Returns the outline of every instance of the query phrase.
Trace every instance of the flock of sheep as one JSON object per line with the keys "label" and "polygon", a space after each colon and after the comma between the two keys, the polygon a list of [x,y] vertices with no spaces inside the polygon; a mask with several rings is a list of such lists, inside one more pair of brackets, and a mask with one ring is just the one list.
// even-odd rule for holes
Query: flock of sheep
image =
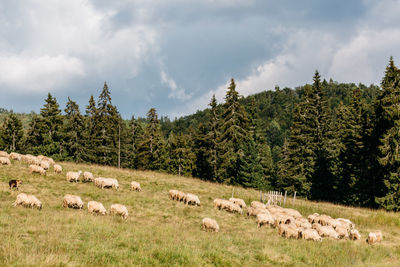
{"label": "flock of sheep", "polygon": [[[305,218],[295,209],[285,208],[274,205],[266,205],[257,201],[252,201],[248,209],[244,200],[239,198],[230,198],[229,200],[223,199],[216,199],[213,201],[215,209],[224,210],[228,212],[242,214],[244,209],[247,208],[247,215],[256,217],[256,222],[259,228],[265,225],[270,227],[277,228],[279,235],[286,238],[290,238],[320,241],[324,238],[357,240],[361,239],[361,235],[350,220],[342,218],[335,219],[327,215],[322,215],[315,213]],[[29,172],[44,175],[49,169],[52,164],[55,173],[62,173],[62,167],[55,163],[53,159],[43,156],[23,155],[16,153],[9,153],[0,150],[0,165],[11,165],[10,159],[15,160],[23,161],[29,164]],[[102,203],[95,201],[88,201],[87,208],[89,213],[106,215],[107,213],[121,216],[122,218],[127,219],[129,214],[126,206],[119,204],[112,204],[108,213],[105,208]],[[95,186],[102,188],[108,188],[119,189],[119,182],[113,178],[105,178],[101,177],[95,178],[91,172],[83,172],[82,182],[93,182]],[[187,193],[177,190],[169,190],[169,199],[183,202],[189,205],[200,206],[200,200],[198,196],[191,193]],[[32,195],[28,195],[24,193],[19,193],[13,205],[16,206],[20,205],[26,207],[42,209],[42,204],[39,199]],[[84,203],[80,197],[75,195],[68,194],[64,196],[62,207],[66,208],[83,209]],[[202,226],[205,231],[211,231],[218,232],[220,228],[218,224],[214,219],[208,218],[203,218],[202,222]],[[370,232],[366,240],[368,244],[372,244],[382,241],[382,234],[379,230],[375,232]],[[70,171],[66,173],[66,180],[69,182],[80,182],[82,171],[74,172]],[[140,192],[141,188],[138,182],[132,181],[129,189]],[[20,180],[10,180],[10,188],[15,187],[18,189],[18,185],[23,182]]]}
{"label": "flock of sheep", "polygon": [[[29,164],[29,173],[38,173],[41,175],[46,175],[52,164],[55,173],[62,173],[62,166],[58,164],[55,164],[54,160],[45,156],[22,155],[17,153],[8,153],[0,150],[0,165],[11,165],[10,159],[25,162]],[[66,180],[69,182],[79,182],[82,176],[82,182],[93,182],[95,186],[102,188],[112,188],[117,189],[119,188],[119,184],[117,180],[113,178],[102,178],[104,177],[95,178],[91,172],[85,171],[82,175],[82,171],[75,172],[70,171],[66,173]],[[24,193],[19,193],[13,206],[20,206],[32,208],[42,209],[42,203],[38,198],[33,195],[28,195]],[[75,195],[68,194],[64,196],[62,205],[64,208],[83,209],[84,204],[81,198]],[[106,215],[107,211],[101,202],[94,201],[88,201],[87,208],[89,213]],[[119,204],[111,204],[108,214],[119,215],[126,220],[129,214],[126,206]],[[16,188],[18,191],[18,186],[23,183],[21,180],[12,180],[9,182],[10,188]],[[139,183],[133,180],[130,185],[130,189],[136,191],[140,192],[141,188]]]}

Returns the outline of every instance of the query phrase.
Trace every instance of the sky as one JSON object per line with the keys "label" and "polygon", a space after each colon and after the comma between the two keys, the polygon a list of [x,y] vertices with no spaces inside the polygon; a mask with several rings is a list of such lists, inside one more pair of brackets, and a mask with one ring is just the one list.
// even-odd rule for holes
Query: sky
{"label": "sky", "polygon": [[124,118],[129,118],[133,115],[143,117],[150,108],[156,108],[159,115],[166,115],[173,119],[206,108],[213,94],[222,103],[230,78],[236,79],[238,92],[244,96],[279,87],[293,87],[312,82],[313,73],[318,69],[322,77],[340,82],[379,84],[390,56],[394,57],[395,63],[400,60],[400,0],[345,0],[341,1],[321,0],[259,0],[160,0],[156,1],[140,0],[121,0],[117,1],[101,0],[0,0],[0,107],[17,112],[39,112],[49,91],[55,97],[63,111],[68,97],[77,102],[83,113],[91,94],[97,99],[106,81],[111,92],[112,100]]}

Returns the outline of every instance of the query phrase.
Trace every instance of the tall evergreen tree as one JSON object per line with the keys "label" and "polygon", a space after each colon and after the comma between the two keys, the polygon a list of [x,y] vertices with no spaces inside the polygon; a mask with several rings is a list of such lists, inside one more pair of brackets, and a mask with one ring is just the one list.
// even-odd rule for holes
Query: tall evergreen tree
{"label": "tall evergreen tree", "polygon": [[68,101],[66,105],[65,112],[64,136],[65,158],[74,160],[76,162],[82,162],[84,151],[83,149],[85,144],[83,134],[84,136],[84,130],[85,123],[84,118],[81,114],[77,103],[73,101],[68,97]]}
{"label": "tall evergreen tree", "polygon": [[196,132],[193,137],[193,148],[195,155],[196,160],[195,164],[195,168],[193,171],[193,176],[202,178],[203,179],[212,181],[214,178],[214,172],[217,166],[212,166],[211,162],[216,162],[216,150],[213,150],[212,147],[216,140],[213,140],[208,137],[209,131],[204,123],[200,123]]}
{"label": "tall evergreen tree", "polygon": [[94,143],[96,148],[96,158],[100,164],[116,166],[118,165],[118,144],[120,124],[121,119],[116,107],[112,105],[110,91],[109,91],[107,83],[104,83],[103,90],[99,96],[94,123]]}
{"label": "tall evergreen tree", "polygon": [[218,175],[218,168],[219,164],[218,160],[219,144],[221,134],[220,131],[220,121],[219,114],[217,108],[217,101],[214,94],[209,105],[211,109],[210,110],[211,115],[209,125],[210,130],[209,131],[206,138],[210,142],[207,153],[208,163],[210,167],[210,173],[209,175],[211,180],[214,181],[222,182],[222,177]]}
{"label": "tall evergreen tree", "polygon": [[89,99],[88,105],[86,107],[84,121],[85,121],[85,125],[83,135],[84,142],[83,151],[84,149],[83,159],[84,161],[89,162],[97,163],[96,155],[95,150],[97,149],[96,146],[94,138],[95,136],[95,126],[96,122],[95,121],[97,112],[96,103],[92,94]]}
{"label": "tall evergreen tree", "polygon": [[177,135],[171,133],[168,139],[168,153],[169,151],[168,171],[175,174],[189,176],[187,175],[192,175],[192,172],[195,168],[195,161],[196,159],[189,142],[191,138],[190,136],[181,134]]}
{"label": "tall evergreen tree", "polygon": [[27,153],[34,154],[43,154],[43,151],[44,137],[46,134],[46,128],[44,124],[44,120],[39,116],[35,113],[32,117],[31,122],[30,120],[29,125],[26,137],[25,145],[25,149]]}
{"label": "tall evergreen tree", "polygon": [[42,148],[42,153],[47,154],[45,155],[55,156],[56,158],[60,158],[63,151],[62,143],[63,135],[62,137],[63,118],[59,106],[55,97],[48,93],[48,97],[46,98],[44,106],[41,110],[40,115],[42,116],[43,122],[41,125],[43,128],[42,132],[44,132]]}
{"label": "tall evergreen tree", "polygon": [[22,123],[20,119],[13,113],[10,113],[5,119],[1,128],[0,129],[0,137],[1,141],[0,143],[3,143],[4,148],[9,151],[17,151],[21,152],[21,151],[23,147],[23,136],[24,136],[23,132]]}
{"label": "tall evergreen tree", "polygon": [[218,171],[219,179],[226,183],[238,184],[242,184],[241,178],[239,174],[239,167],[238,165],[240,157],[244,156],[242,148],[248,134],[248,118],[243,106],[239,101],[239,94],[236,90],[236,86],[235,82],[232,78],[226,94],[221,117],[220,132],[221,132],[219,149],[220,149],[219,157],[220,159],[220,167]]}

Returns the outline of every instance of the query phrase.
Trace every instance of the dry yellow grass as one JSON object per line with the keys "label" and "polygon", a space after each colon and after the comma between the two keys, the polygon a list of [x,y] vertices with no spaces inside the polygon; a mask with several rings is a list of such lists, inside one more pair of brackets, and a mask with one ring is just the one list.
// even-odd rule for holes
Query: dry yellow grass
{"label": "dry yellow grass", "polygon": [[[37,266],[236,266],[400,266],[400,216],[396,213],[340,206],[327,203],[319,203],[301,200],[296,201],[295,207],[305,216],[314,212],[323,213],[336,217],[348,218],[355,223],[363,237],[362,241],[336,240],[324,239],[322,243],[302,240],[286,240],[278,236],[277,230],[266,227],[258,228],[254,218],[249,218],[245,215],[232,214],[214,209],[212,201],[216,198],[230,198],[233,186],[214,184],[196,179],[145,171],[122,170],[109,167],[68,163],[61,163],[63,171],[60,175],[50,171],[46,177],[38,175],[30,175],[26,164],[14,162],[12,166],[0,166],[0,235],[2,239],[0,246],[0,265]],[[89,170],[96,176],[111,177],[119,180],[120,190],[105,189],[101,190],[90,183],[68,183],[65,179],[66,171]],[[91,200],[101,201],[108,211],[111,204],[118,203],[126,205],[129,211],[128,220],[111,216],[95,216],[87,213],[86,205]],[[11,207],[19,191],[35,195],[43,202],[43,210],[39,211],[20,207]],[[167,192],[171,189],[176,189],[197,194],[202,202],[200,207],[188,206],[176,201],[169,200]],[[79,195],[85,203],[84,210],[62,209],[62,199],[65,194]],[[220,227],[220,233],[204,232],[201,228],[201,221],[205,216],[216,219]],[[385,240],[380,244],[369,246],[364,241],[369,230],[382,230]],[[258,191],[235,187],[235,197],[243,198],[247,204],[259,197]],[[8,179],[22,179],[24,183],[18,192],[8,190]],[[134,180],[141,184],[142,192],[129,191],[129,183]]]}

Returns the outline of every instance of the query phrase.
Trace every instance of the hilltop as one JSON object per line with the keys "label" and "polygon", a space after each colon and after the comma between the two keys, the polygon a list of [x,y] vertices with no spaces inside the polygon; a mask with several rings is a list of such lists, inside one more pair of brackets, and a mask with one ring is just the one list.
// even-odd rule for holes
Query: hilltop
{"label": "hilltop", "polygon": [[[352,220],[362,235],[362,241],[336,240],[323,239],[322,243],[299,240],[286,240],[278,236],[277,230],[266,227],[258,228],[254,218],[220,211],[213,208],[213,198],[230,198],[233,187],[235,196],[242,198],[248,203],[258,199],[259,193],[254,190],[203,181],[198,179],[183,177],[156,172],[120,169],[95,165],[77,164],[62,162],[63,174],[56,174],[49,170],[48,176],[29,175],[26,163],[13,162],[13,166],[0,166],[0,234],[3,239],[0,246],[0,261],[4,265],[25,265],[46,266],[50,265],[81,266],[137,265],[146,266],[259,266],[263,265],[322,266],[399,266],[400,220],[398,214],[384,211],[340,206],[327,203],[297,200],[293,207],[289,201],[288,206],[299,210],[304,217],[315,212],[328,214],[333,217],[343,217]],[[91,184],[77,183],[68,183],[65,179],[65,172],[72,170],[87,170],[98,176],[118,178],[121,190],[100,189]],[[89,200],[101,201],[108,210],[112,203],[121,203],[128,207],[130,216],[126,221],[118,217],[106,216],[95,216],[88,214],[86,207]],[[19,192],[34,194],[42,201],[44,207],[41,211],[11,206]],[[187,206],[182,203],[169,200],[167,192],[171,189],[176,189],[197,194],[201,201],[201,207]],[[62,209],[62,198],[67,193],[80,195],[85,204],[84,210]],[[220,226],[220,233],[205,232],[201,230],[201,221],[204,216],[216,219]],[[383,243],[369,247],[365,242],[367,233],[373,230],[382,230],[384,237]],[[8,187],[8,179],[17,179],[25,181],[19,191],[10,191]],[[133,180],[139,181],[143,190],[141,193],[129,191],[129,183]]]}

